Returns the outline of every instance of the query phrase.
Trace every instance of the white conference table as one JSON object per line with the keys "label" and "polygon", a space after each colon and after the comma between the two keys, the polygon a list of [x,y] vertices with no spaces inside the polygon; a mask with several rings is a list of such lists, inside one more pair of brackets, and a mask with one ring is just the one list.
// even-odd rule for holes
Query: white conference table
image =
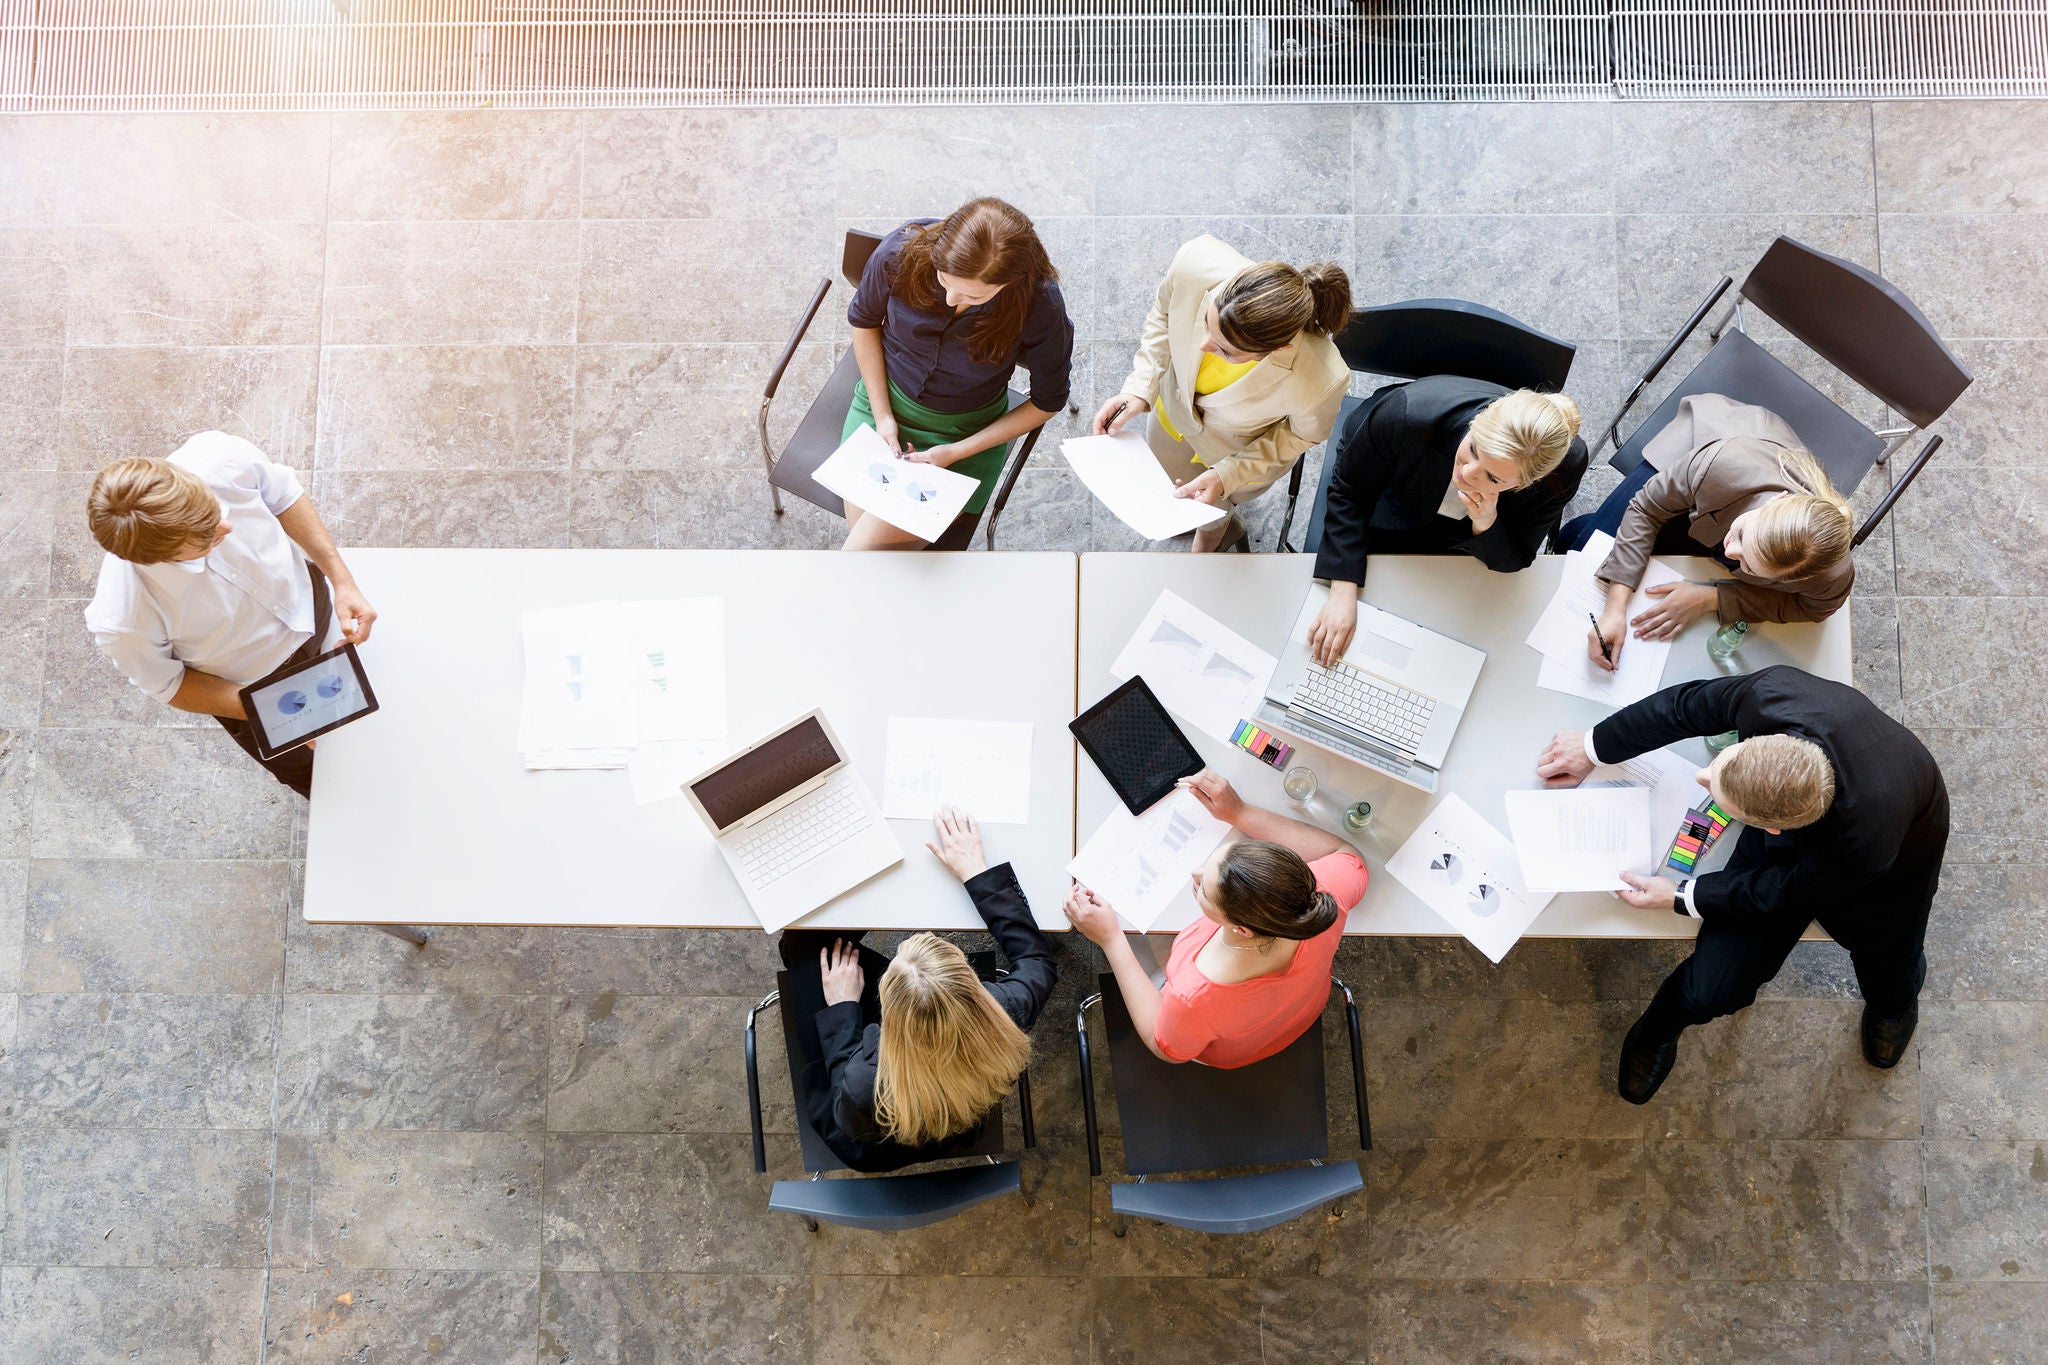
{"label": "white conference table", "polygon": [[[1077,562],[1069,553],[921,555],[819,552],[373,549],[349,551],[350,566],[380,617],[360,656],[382,709],[319,740],[306,855],[305,919],[325,923],[760,927],[699,818],[682,798],[636,806],[624,771],[526,771],[515,747],[522,687],[521,613],[597,600],[719,596],[725,600],[729,739],[737,747],[818,706],[879,798],[890,715],[1033,722],[1031,823],[983,827],[990,860],[1013,861],[1042,926],[1059,928],[1072,846],[1075,747],[1065,726],[1075,713]],[[806,925],[853,928],[979,928],[969,897],[925,849],[928,822],[891,820],[905,860],[809,917]]]}
{"label": "white conference table", "polygon": [[[1558,729],[1591,727],[1611,712],[1599,703],[1536,687],[1541,657],[1522,642],[1562,576],[1563,556],[1540,556],[1529,569],[1510,575],[1491,572],[1470,557],[1372,557],[1364,600],[1486,651],[1488,658],[1448,755],[1437,797],[1309,745],[1298,747],[1292,762],[1315,770],[1325,791],[1371,800],[1375,819],[1361,845],[1371,874],[1367,895],[1348,917],[1349,933],[1445,935],[1456,931],[1384,870],[1385,863],[1444,792],[1455,792],[1505,834],[1505,792],[1540,785],[1533,773],[1538,752]],[[1313,555],[1085,554],[1081,566],[1080,702],[1086,707],[1117,684],[1110,667],[1163,588],[1170,590],[1277,657],[1311,581]],[[1535,936],[1681,938],[1694,935],[1697,922],[1668,911],[1636,910],[1606,893],[1558,894],[1528,931]],[[1822,624],[1755,626],[1736,658],[1746,672],[1783,662],[1844,683],[1851,679],[1849,613],[1843,610]],[[1225,741],[1189,731],[1202,755],[1254,804],[1288,812],[1279,773]],[[1720,673],[1704,650],[1715,624],[1710,615],[1674,642],[1663,677],[1664,686]],[[1118,800],[1086,758],[1078,764],[1078,833],[1083,843]],[[1177,930],[1198,913],[1185,895],[1155,929]],[[1667,559],[1694,579],[1720,575],[1720,566],[1708,560]],[[1697,739],[1673,747],[1704,765],[1709,755]],[[1714,852],[1718,862],[1733,848],[1732,834]]]}

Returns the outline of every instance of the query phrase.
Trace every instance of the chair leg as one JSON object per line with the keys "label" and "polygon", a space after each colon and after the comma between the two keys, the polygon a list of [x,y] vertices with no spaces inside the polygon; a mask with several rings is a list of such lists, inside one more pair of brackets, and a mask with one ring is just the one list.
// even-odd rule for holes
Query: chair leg
{"label": "chair leg", "polygon": [[810,1233],[815,1234],[821,1230],[821,1225],[817,1220],[806,1215],[803,1219],[805,1226]]}
{"label": "chair leg", "polygon": [[1114,1236],[1118,1238],[1123,1238],[1127,1235],[1128,1227],[1127,1219],[1121,1214],[1117,1214],[1113,1218],[1111,1229]]}
{"label": "chair leg", "polygon": [[1287,506],[1278,535],[1276,551],[1280,553],[1295,553],[1294,549],[1288,538],[1302,485],[1305,457],[1298,459],[1290,471]]}

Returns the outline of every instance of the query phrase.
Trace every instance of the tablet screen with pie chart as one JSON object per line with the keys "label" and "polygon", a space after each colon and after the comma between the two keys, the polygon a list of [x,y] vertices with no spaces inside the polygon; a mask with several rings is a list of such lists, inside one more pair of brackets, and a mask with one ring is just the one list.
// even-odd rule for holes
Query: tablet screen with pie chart
{"label": "tablet screen with pie chart", "polygon": [[311,660],[283,668],[241,689],[242,704],[257,732],[257,741],[266,759],[376,710],[378,705],[353,646],[346,644]]}

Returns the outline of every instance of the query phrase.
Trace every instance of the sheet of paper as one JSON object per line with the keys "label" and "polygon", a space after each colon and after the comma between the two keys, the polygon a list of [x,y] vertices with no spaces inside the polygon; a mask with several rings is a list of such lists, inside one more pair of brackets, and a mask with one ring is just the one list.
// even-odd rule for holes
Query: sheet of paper
{"label": "sheet of paper", "polygon": [[682,783],[708,769],[732,750],[724,737],[709,739],[653,742],[640,744],[627,755],[625,763],[634,803],[644,805],[682,797]]}
{"label": "sheet of paper", "polygon": [[1508,791],[1505,796],[1509,826],[1525,887],[1546,892],[1616,890],[1626,886],[1618,874],[1623,870],[1638,871],[1650,857],[1652,800],[1650,790],[1643,787],[1581,787],[1568,789]]}
{"label": "sheet of paper", "polygon": [[1706,792],[1697,782],[1698,765],[1671,750],[1658,748],[1621,764],[1597,766],[1581,784],[1581,788],[1627,786],[1647,788],[1651,793],[1651,844],[1644,862],[1627,870],[1654,875],[1686,812],[1705,798]]}
{"label": "sheet of paper", "polygon": [[925,540],[936,541],[959,514],[978,487],[978,480],[935,465],[905,461],[892,452],[870,425],[861,426],[813,472],[814,479],[855,506]]}
{"label": "sheet of paper", "polygon": [[1173,481],[1152,455],[1141,432],[1128,430],[1116,436],[1087,436],[1062,441],[1061,451],[1077,475],[1096,497],[1131,528],[1151,540],[1166,539],[1205,526],[1227,515],[1226,510],[1191,498],[1175,498]]}
{"label": "sheet of paper", "polygon": [[1449,794],[1431,811],[1417,830],[1387,862],[1386,870],[1421,899],[1494,962],[1499,963],[1551,899],[1551,892],[1532,892],[1521,883],[1514,846],[1456,794]]}
{"label": "sheet of paper", "polygon": [[1067,873],[1114,908],[1124,922],[1139,932],[1150,931],[1227,833],[1229,826],[1211,816],[1194,796],[1183,789],[1161,799],[1140,816],[1134,816],[1118,803],[1068,866]]}
{"label": "sheet of paper", "polygon": [[[1629,639],[1620,653],[1618,669],[1611,672],[1593,663],[1587,652],[1588,616],[1598,617],[1606,608],[1606,590],[1595,575],[1614,544],[1611,535],[1596,533],[1585,548],[1568,554],[1559,586],[1525,641],[1545,657],[1537,679],[1540,686],[1620,708],[1658,691],[1672,642]],[[1681,573],[1653,557],[1626,611],[1630,620],[1656,601],[1646,594],[1649,587],[1682,580]]]}
{"label": "sheet of paper", "polygon": [[1112,665],[1112,674],[1121,681],[1140,674],[1166,707],[1214,738],[1228,740],[1238,723],[1256,710],[1278,660],[1168,590],[1162,592]]}
{"label": "sheet of paper", "polygon": [[637,737],[640,744],[720,738],[726,734],[726,669],[724,600],[710,597],[626,602],[620,606],[630,640]]}
{"label": "sheet of paper", "polygon": [[1029,723],[974,721],[892,716],[888,722],[882,806],[887,818],[928,820],[939,805],[950,802],[987,824],[1027,824],[1029,817],[1033,725]]}
{"label": "sheet of paper", "polygon": [[565,608],[525,613],[522,627],[525,670],[518,750],[531,756],[561,750],[623,750],[633,745],[635,724],[631,676],[626,666],[625,630],[618,603],[606,601]]}

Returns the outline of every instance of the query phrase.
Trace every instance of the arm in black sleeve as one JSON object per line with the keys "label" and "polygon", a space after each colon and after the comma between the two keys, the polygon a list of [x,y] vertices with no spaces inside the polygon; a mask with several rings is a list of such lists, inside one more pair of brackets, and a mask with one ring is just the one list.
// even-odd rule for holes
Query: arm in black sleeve
{"label": "arm in black sleeve", "polygon": [[1313,574],[1317,578],[1363,585],[1370,551],[1370,523],[1374,510],[1394,478],[1400,452],[1387,440],[1402,423],[1406,404],[1397,392],[1360,407],[1345,424],[1325,458],[1337,461],[1328,489],[1324,526]]}
{"label": "arm in black sleeve", "polygon": [[811,1119],[828,1140],[836,1135],[871,1142],[877,1130],[874,1116],[876,1061],[865,1046],[865,1033],[859,1001],[830,1004],[815,1016],[825,1074],[824,1085],[812,1091]]}
{"label": "arm in black sleeve", "polygon": [[1057,288],[1049,288],[1034,305],[1020,341],[1019,363],[1030,373],[1029,400],[1043,412],[1058,413],[1069,401],[1074,329]]}
{"label": "arm in black sleeve", "polygon": [[1593,746],[1602,764],[1620,763],[1678,740],[1716,734],[1738,728],[1737,717],[1741,702],[1755,684],[1757,674],[1688,682],[1664,689],[1616,712],[1593,729]]}
{"label": "arm in black sleeve", "polygon": [[1006,861],[967,880],[965,886],[981,917],[1011,965],[1010,974],[986,987],[1020,1027],[1029,1030],[1052,993],[1057,974],[1051,944],[1037,927],[1013,867]]}
{"label": "arm in black sleeve", "polygon": [[1531,487],[1503,496],[1500,514],[1486,532],[1469,539],[1460,547],[1496,572],[1515,572],[1530,566],[1560,522],[1562,515],[1576,493],[1589,461],[1583,442],[1575,438],[1566,461]]}
{"label": "arm in black sleeve", "polygon": [[890,293],[888,268],[900,243],[900,229],[884,240],[869,257],[848,307],[849,326],[865,329],[881,329],[887,320],[887,306]]}
{"label": "arm in black sleeve", "polygon": [[1799,856],[1774,859],[1754,865],[1704,874],[1693,881],[1693,904],[1702,919],[1737,919],[1767,916],[1796,906],[1800,914],[1818,917],[1848,905],[1868,891],[1868,865],[1863,869],[1841,866],[1818,852],[1803,852]]}

